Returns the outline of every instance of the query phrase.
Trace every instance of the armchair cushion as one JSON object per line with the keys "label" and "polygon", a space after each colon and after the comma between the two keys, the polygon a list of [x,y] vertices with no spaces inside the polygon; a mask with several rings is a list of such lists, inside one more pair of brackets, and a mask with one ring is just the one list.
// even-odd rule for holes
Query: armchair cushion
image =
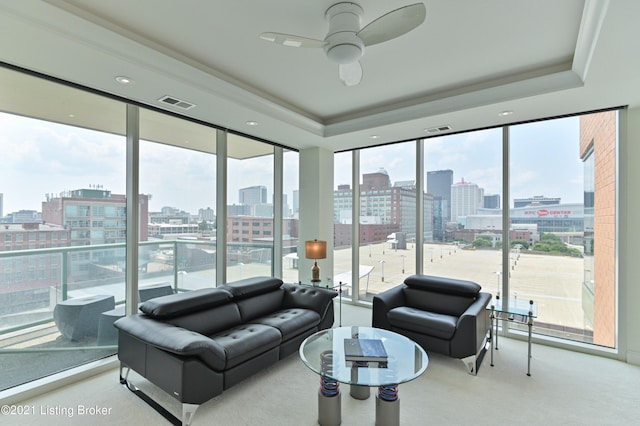
{"label": "armchair cushion", "polygon": [[396,327],[448,340],[452,338],[456,330],[458,318],[453,316],[436,313],[408,307],[398,307],[389,311],[387,315],[392,327]]}

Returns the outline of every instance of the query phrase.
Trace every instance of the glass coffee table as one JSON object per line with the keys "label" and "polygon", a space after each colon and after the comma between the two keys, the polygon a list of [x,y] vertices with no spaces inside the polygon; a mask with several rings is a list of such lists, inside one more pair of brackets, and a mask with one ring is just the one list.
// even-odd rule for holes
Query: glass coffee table
{"label": "glass coffee table", "polygon": [[[399,408],[398,385],[412,380],[420,376],[428,367],[428,355],[418,344],[403,336],[387,330],[369,327],[352,326],[323,330],[307,338],[300,346],[299,353],[302,360],[311,370],[320,375],[320,386],[318,398],[318,422],[320,426],[336,426],[341,424],[341,395],[339,383],[350,384],[350,395],[357,399],[367,399],[370,394],[369,387],[378,387],[376,398],[376,425],[399,425]],[[382,342],[386,353],[384,360],[376,361],[347,361],[345,355],[345,339],[355,339],[378,340]]]}

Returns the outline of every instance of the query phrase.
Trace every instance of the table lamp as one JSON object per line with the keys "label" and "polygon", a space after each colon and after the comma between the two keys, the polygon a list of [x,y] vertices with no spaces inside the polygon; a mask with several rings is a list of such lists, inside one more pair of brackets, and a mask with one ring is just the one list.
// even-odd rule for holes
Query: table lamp
{"label": "table lamp", "polygon": [[317,263],[317,260],[326,258],[326,241],[321,241],[314,239],[314,240],[305,242],[305,254],[306,258],[315,260],[314,266],[312,268],[312,282],[320,282],[320,270]]}

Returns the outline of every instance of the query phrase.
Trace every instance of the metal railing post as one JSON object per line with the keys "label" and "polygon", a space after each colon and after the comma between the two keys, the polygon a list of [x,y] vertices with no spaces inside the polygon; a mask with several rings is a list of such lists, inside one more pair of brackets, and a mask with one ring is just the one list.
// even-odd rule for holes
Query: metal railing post
{"label": "metal railing post", "polygon": [[67,282],[68,278],[67,268],[68,260],[68,251],[64,250],[62,251],[61,272],[61,296],[63,301],[67,300],[68,284]]}

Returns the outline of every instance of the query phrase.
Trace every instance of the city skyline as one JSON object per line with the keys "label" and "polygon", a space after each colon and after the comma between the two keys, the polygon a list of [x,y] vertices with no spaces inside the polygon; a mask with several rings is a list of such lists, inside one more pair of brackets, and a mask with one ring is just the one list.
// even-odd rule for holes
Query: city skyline
{"label": "city skyline", "polygon": [[[0,193],[4,194],[4,215],[21,210],[41,210],[46,193],[57,195],[64,191],[99,185],[115,194],[125,194],[126,183],[125,138],[121,136],[8,114],[0,112],[0,124],[4,127],[0,144],[3,148],[3,180],[0,184]],[[541,195],[561,198],[562,203],[582,202],[583,165],[578,156],[579,117],[547,121],[543,127],[534,123],[511,127],[511,185],[508,205],[512,206],[514,198],[524,198]],[[150,211],[159,211],[169,205],[196,215],[200,208],[216,208],[215,196],[216,176],[214,155],[145,141],[140,147],[140,193],[151,195]],[[464,180],[482,187],[487,195],[502,193],[501,182],[501,128],[426,139],[424,143],[425,171],[452,169],[454,183]],[[360,182],[363,174],[375,172],[382,168],[387,171],[392,183],[415,179],[415,145],[412,141],[361,150],[360,159]],[[266,185],[269,203],[273,195],[273,158],[258,157],[246,160],[229,160],[228,204],[238,203],[238,190],[244,186]],[[341,184],[351,184],[351,152],[335,154],[334,189]],[[289,174],[298,170],[298,157],[292,152],[285,152],[285,168],[284,191],[291,203],[294,190],[298,189],[298,178]],[[568,164],[566,158],[575,158]]]}

